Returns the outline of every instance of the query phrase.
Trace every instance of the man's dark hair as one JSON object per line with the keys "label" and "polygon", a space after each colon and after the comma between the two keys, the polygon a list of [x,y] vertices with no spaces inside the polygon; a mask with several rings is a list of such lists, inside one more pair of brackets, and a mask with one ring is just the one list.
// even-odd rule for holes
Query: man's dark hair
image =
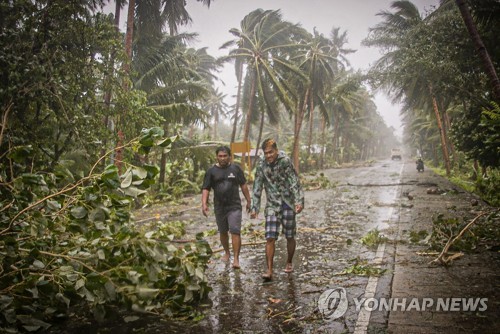
{"label": "man's dark hair", "polygon": [[271,147],[274,149],[277,149],[277,144],[275,140],[271,138],[265,139],[261,146],[262,150],[266,150],[266,148]]}
{"label": "man's dark hair", "polygon": [[220,146],[216,148],[216,154],[217,156],[219,152],[222,151],[226,152],[229,156],[231,155],[231,151],[229,147],[227,146]]}

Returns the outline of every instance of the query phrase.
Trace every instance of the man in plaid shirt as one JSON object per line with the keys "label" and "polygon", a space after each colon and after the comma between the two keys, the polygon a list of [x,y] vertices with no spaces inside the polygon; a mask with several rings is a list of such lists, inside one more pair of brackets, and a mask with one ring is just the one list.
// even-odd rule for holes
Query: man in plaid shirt
{"label": "man in plaid shirt", "polygon": [[284,272],[291,273],[293,270],[292,262],[296,246],[295,236],[296,234],[296,214],[300,213],[304,207],[304,194],[297,174],[290,159],[283,152],[279,152],[277,146],[276,141],[272,139],[267,139],[262,143],[262,148],[264,152],[264,158],[260,159],[257,165],[253,187],[251,218],[255,218],[259,212],[262,190],[265,189],[266,193],[265,220],[266,254],[267,272],[261,276],[265,280],[271,280],[273,273],[273,262],[275,250],[275,242],[279,235],[279,230],[280,224],[287,241],[287,261]]}

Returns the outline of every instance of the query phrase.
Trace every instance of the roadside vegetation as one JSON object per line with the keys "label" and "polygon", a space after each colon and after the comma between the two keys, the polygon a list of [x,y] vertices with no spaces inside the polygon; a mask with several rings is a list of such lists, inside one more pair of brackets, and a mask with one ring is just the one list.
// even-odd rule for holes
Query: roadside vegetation
{"label": "roadside vegetation", "polygon": [[[500,169],[497,168],[489,170],[488,174],[484,175],[474,170],[474,167],[471,163],[465,162],[463,166],[452,169],[451,173],[448,179],[453,183],[465,190],[471,193],[478,195],[479,197],[490,205],[496,207],[500,207]],[[438,167],[431,169],[437,174],[446,177],[446,173],[444,169]]]}
{"label": "roadside vegetation", "polygon": [[[92,311],[98,321],[114,306],[168,317],[193,316],[192,308],[208,294],[204,270],[212,251],[201,237],[181,246],[171,242],[183,234],[183,222],[155,226],[137,224],[132,217],[133,210],[161,203],[178,203],[187,194],[198,194],[204,171],[213,163],[215,146],[248,140],[257,149],[264,138],[272,136],[292,158],[298,173],[310,173],[308,187],[315,189],[335,187],[318,170],[389,156],[391,148],[401,144],[378,112],[370,89],[381,89],[404,106],[404,143],[414,155],[421,154],[429,165],[442,166],[447,177],[457,177],[493,205],[498,205],[500,123],[498,68],[499,53],[500,7],[497,1],[445,1],[432,12],[421,14],[410,1],[395,1],[389,9],[381,13],[382,23],[374,27],[364,43],[383,50],[383,55],[368,73],[357,72],[348,64],[347,33],[334,26],[330,32],[309,31],[286,19],[280,11],[256,9],[241,19],[240,26],[232,28],[223,47],[228,54],[217,60],[205,50],[188,47],[195,34],[177,32],[190,20],[183,1],[175,2],[175,8],[168,8],[169,1],[117,1],[115,14],[104,15],[101,8],[110,1],[16,0],[0,3],[0,330],[14,333],[48,328],[52,322],[66,317],[75,305]],[[233,64],[238,81],[235,105],[228,106],[217,86],[217,74],[224,64]],[[128,11],[129,22],[125,34],[120,29],[120,11]],[[357,261],[349,272],[366,272]]]}

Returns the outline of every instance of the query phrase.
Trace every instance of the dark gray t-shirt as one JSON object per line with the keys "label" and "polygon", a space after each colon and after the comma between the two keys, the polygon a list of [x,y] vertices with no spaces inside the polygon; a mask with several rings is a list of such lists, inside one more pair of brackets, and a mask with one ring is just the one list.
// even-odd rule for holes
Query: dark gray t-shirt
{"label": "dark gray t-shirt", "polygon": [[207,170],[202,187],[202,189],[214,189],[214,204],[215,210],[222,209],[242,209],[240,194],[239,196],[239,190],[240,186],[246,183],[246,179],[242,170],[238,165],[232,164],[224,168],[214,165]]}

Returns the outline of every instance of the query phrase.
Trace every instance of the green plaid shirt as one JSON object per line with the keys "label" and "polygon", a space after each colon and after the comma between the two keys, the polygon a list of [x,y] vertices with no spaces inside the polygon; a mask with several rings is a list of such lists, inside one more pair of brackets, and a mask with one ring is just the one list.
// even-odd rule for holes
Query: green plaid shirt
{"label": "green plaid shirt", "polygon": [[283,202],[295,211],[295,204],[300,204],[304,207],[304,194],[297,174],[290,159],[290,158],[280,151],[276,160],[270,165],[262,156],[259,160],[256,168],[255,179],[253,185],[252,210],[258,213],[260,210],[262,190],[265,189],[267,201],[266,200],[265,216],[281,216]]}

